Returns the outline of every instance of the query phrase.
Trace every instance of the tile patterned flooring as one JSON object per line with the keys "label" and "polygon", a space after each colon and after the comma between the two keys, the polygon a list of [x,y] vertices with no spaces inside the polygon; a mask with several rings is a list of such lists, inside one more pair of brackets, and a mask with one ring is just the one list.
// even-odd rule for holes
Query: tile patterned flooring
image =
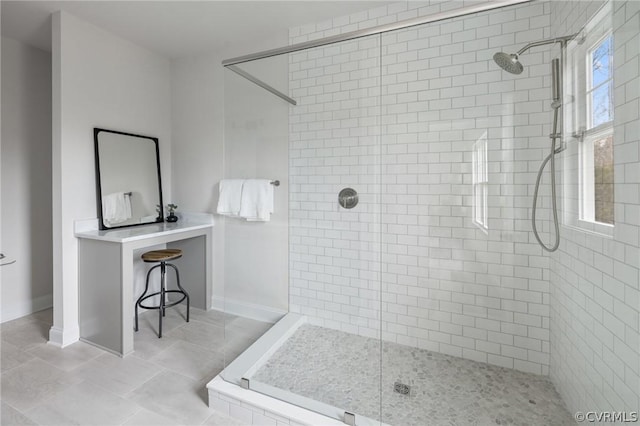
{"label": "tile patterned flooring", "polygon": [[[386,342],[381,345],[377,340],[310,325],[302,325],[250,379],[255,380],[377,420],[381,417],[384,422],[395,426],[454,425],[570,425],[575,423],[550,381],[545,377]],[[410,395],[401,395],[392,391],[396,381],[411,385]],[[382,379],[378,373],[382,365]]]}
{"label": "tile patterned flooring", "polygon": [[[0,425],[205,425],[234,426],[242,424],[217,413],[207,406],[206,384],[221,371],[224,365],[240,353],[267,330],[272,325],[214,311],[191,310],[191,323],[186,323],[181,314],[184,308],[167,310],[162,340],[156,337],[157,311],[147,311],[140,317],[140,331],[135,334],[135,352],[124,359],[80,341],[62,350],[46,343],[52,320],[52,309],[2,324],[0,328],[1,372]],[[225,341],[225,321],[227,334]]]}
{"label": "tile patterned flooring", "polygon": [[[141,316],[140,330],[135,336],[135,353],[123,359],[80,341],[62,350],[46,343],[52,312],[48,310],[2,324],[0,328],[1,370],[0,425],[176,425],[241,426],[240,422],[215,412],[207,406],[206,383],[221,371],[225,363],[225,354],[229,363],[272,325],[213,311],[208,312],[192,309],[191,323],[185,323],[179,310],[169,309],[165,322],[163,339],[158,339],[155,333],[157,313],[150,310]],[[373,418],[382,417],[385,422],[398,426],[446,425],[562,425],[575,424],[547,378],[389,343],[382,346],[374,340],[309,325],[305,325],[298,330],[252,378]],[[396,380],[412,385],[410,396],[402,396],[390,391]],[[380,377],[372,372],[378,371],[381,355],[383,368],[382,409],[380,405]]]}

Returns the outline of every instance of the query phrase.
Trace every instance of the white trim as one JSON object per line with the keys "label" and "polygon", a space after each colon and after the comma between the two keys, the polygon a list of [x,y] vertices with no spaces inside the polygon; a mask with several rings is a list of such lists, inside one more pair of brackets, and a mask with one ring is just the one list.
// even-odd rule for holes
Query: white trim
{"label": "white trim", "polygon": [[[596,130],[588,131],[585,135],[580,145],[580,179],[581,193],[582,197],[580,201],[580,215],[577,222],[577,226],[582,227],[586,224],[588,229],[594,228],[595,232],[609,233],[607,229],[616,225],[597,221],[595,217],[596,212],[595,201],[595,154],[594,143],[599,140],[607,138],[611,138],[614,145],[614,129],[610,122],[605,125],[599,126]],[[612,165],[614,163],[612,158]]]}
{"label": "white trim", "polygon": [[4,306],[2,309],[1,321],[2,323],[26,316],[52,307],[53,305],[53,294],[48,294],[37,298],[12,304],[9,306]]}
{"label": "white trim", "polygon": [[[565,74],[566,80],[564,97],[567,101],[565,105],[563,135],[574,135],[567,140],[569,147],[564,155],[563,214],[563,227],[603,237],[612,237],[614,233],[614,224],[595,222],[594,140],[611,135],[614,139],[614,156],[615,148],[614,121],[603,123],[593,128],[588,128],[591,124],[592,114],[591,110],[592,54],[596,46],[611,34],[611,2],[607,2],[600,9],[580,31],[581,35],[570,42],[565,52],[569,69]],[[578,138],[578,142],[574,145],[571,138]],[[613,56],[610,65],[613,71]]]}
{"label": "white trim", "polygon": [[48,343],[54,346],[58,347],[63,348],[72,344],[79,341],[79,327],[68,327],[64,329],[54,326],[49,330],[49,339]]}
{"label": "white trim", "polygon": [[[585,60],[585,71],[586,82],[585,91],[586,113],[585,122],[587,131],[598,129],[600,127],[606,125],[613,126],[613,111],[611,111],[611,120],[596,126],[593,125],[593,108],[592,95],[595,90],[605,85],[609,85],[610,93],[610,97],[613,98],[615,88],[613,84],[613,75],[614,71],[613,56],[613,34],[612,29],[609,29],[594,42],[588,41],[589,45],[586,47]],[[602,43],[611,36],[611,53],[609,59],[610,77],[605,81],[597,85],[593,84],[593,54]],[[592,39],[591,35],[587,35],[587,40]],[[613,101],[609,106],[613,109]]]}
{"label": "white trim", "polygon": [[[588,222],[579,220],[577,225],[565,224],[561,225],[566,229],[585,233],[586,234],[597,236],[605,238],[613,239],[614,235],[614,226],[600,223],[592,222]],[[592,226],[594,225],[600,225],[598,226]]]}
{"label": "white trim", "polygon": [[211,308],[215,310],[260,321],[274,323],[278,321],[286,315],[287,311],[282,310],[263,305],[253,304],[237,300],[226,298],[213,296],[211,302]]}
{"label": "white trim", "polygon": [[607,237],[613,237],[614,233],[615,226],[611,224],[608,224],[595,221],[591,221],[579,219],[575,227],[582,230],[587,231],[596,235]]}

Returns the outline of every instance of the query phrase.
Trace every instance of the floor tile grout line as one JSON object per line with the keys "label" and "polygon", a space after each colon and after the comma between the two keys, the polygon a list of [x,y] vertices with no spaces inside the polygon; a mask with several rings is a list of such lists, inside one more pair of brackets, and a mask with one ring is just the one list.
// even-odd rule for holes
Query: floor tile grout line
{"label": "floor tile grout line", "polygon": [[130,399],[132,395],[133,394],[138,390],[154,379],[159,376],[164,372],[165,372],[166,368],[160,366],[160,369],[147,380],[141,383],[141,384],[125,394],[123,397],[127,399]]}
{"label": "floor tile grout line", "polygon": [[[36,349],[36,347],[32,348],[29,352],[33,357],[38,359],[42,361],[67,373],[71,373],[81,367],[103,355],[104,351],[101,349],[86,343],[79,341],[72,344],[72,345],[80,343],[85,343],[83,344],[90,346],[88,347],[95,348],[101,352],[91,358],[84,361],[69,370],[64,369],[52,362],[50,362],[46,359],[41,357],[36,354],[31,353],[31,351]],[[60,348],[60,350],[65,350],[65,348]]]}
{"label": "floor tile grout line", "polygon": [[[44,395],[42,399],[33,406],[26,410],[18,410],[26,416],[28,416],[28,412],[33,410],[39,407],[44,405],[48,400],[53,399],[57,395],[67,389],[80,383],[69,383],[65,384],[63,388],[52,392],[48,395]],[[67,374],[66,371],[62,373]],[[3,402],[7,402],[4,399]]]}
{"label": "floor tile grout line", "polygon": [[[63,364],[51,361],[37,354],[37,346],[47,342],[45,337],[38,338],[37,342],[24,346],[13,345],[15,349],[29,358],[8,370],[3,371],[0,377],[30,362],[45,365],[47,370],[55,369],[59,374],[58,381],[61,387],[42,398],[32,407],[26,410],[21,410],[10,404],[0,395],[0,400],[21,415],[35,422],[28,414],[43,406],[51,399],[75,386],[87,385],[92,386],[109,395],[120,400],[129,400],[135,412],[121,422],[126,423],[131,417],[145,409],[144,405],[137,401],[131,401],[132,394],[152,380],[163,374],[174,374],[192,385],[193,397],[197,398],[197,404],[203,404],[203,412],[208,415],[198,424],[206,424],[211,418],[222,414],[209,407],[207,403],[206,384],[211,380],[210,373],[206,373],[202,376],[196,378],[156,363],[154,359],[165,351],[181,346],[196,347],[202,351],[212,362],[212,372],[219,369],[215,364],[219,362],[221,367],[228,364],[227,360],[232,352],[236,356],[262,334],[271,325],[266,325],[260,322],[254,322],[258,325],[252,333],[251,320],[247,325],[238,323],[238,328],[231,336],[228,332],[229,324],[215,321],[209,321],[204,317],[192,319],[194,323],[199,323],[202,327],[220,332],[222,346],[213,346],[178,338],[160,351],[147,358],[135,357],[135,353],[131,355],[139,362],[149,363],[154,370],[152,375],[132,389],[124,394],[116,392],[105,386],[99,381],[79,374],[84,368],[89,368],[93,362],[100,363],[100,357],[115,355],[101,350],[84,358],[81,350],[78,361],[77,354],[66,360],[62,359]],[[14,325],[11,330],[20,333],[24,329],[33,328],[34,324],[45,323],[38,318],[31,318]],[[1,332],[0,337],[0,343],[5,342],[6,332]],[[187,323],[176,327],[171,331],[189,327]],[[74,365],[69,371],[61,365]],[[230,344],[229,336],[237,337]],[[218,419],[211,420],[218,424]]]}
{"label": "floor tile grout line", "polygon": [[126,423],[137,415],[145,409],[145,408],[141,406],[136,402],[137,403],[135,403],[138,409],[133,413],[122,421],[119,425],[125,425]]}

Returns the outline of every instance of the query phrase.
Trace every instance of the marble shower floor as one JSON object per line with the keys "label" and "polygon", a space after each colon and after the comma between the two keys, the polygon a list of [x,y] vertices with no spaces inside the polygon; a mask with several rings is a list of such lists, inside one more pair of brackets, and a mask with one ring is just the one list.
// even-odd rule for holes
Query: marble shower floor
{"label": "marble shower floor", "polygon": [[[387,342],[381,345],[377,340],[310,325],[302,325],[254,375],[252,379],[377,420],[396,426],[459,425],[569,425],[575,423],[550,381],[545,377]],[[408,397],[393,391],[395,381],[412,386]],[[382,357],[382,381],[379,374]],[[379,400],[382,385],[382,406]]]}

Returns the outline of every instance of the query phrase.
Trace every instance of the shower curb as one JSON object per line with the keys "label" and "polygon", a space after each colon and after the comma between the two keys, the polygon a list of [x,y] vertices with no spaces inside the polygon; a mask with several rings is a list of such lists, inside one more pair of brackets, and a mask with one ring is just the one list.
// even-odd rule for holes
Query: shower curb
{"label": "shower curb", "polygon": [[212,381],[207,384],[209,407],[225,415],[243,422],[249,425],[270,425],[279,426],[283,425],[298,426],[344,426],[343,422],[325,416],[250,390],[243,389],[236,385],[227,382],[217,375]]}

